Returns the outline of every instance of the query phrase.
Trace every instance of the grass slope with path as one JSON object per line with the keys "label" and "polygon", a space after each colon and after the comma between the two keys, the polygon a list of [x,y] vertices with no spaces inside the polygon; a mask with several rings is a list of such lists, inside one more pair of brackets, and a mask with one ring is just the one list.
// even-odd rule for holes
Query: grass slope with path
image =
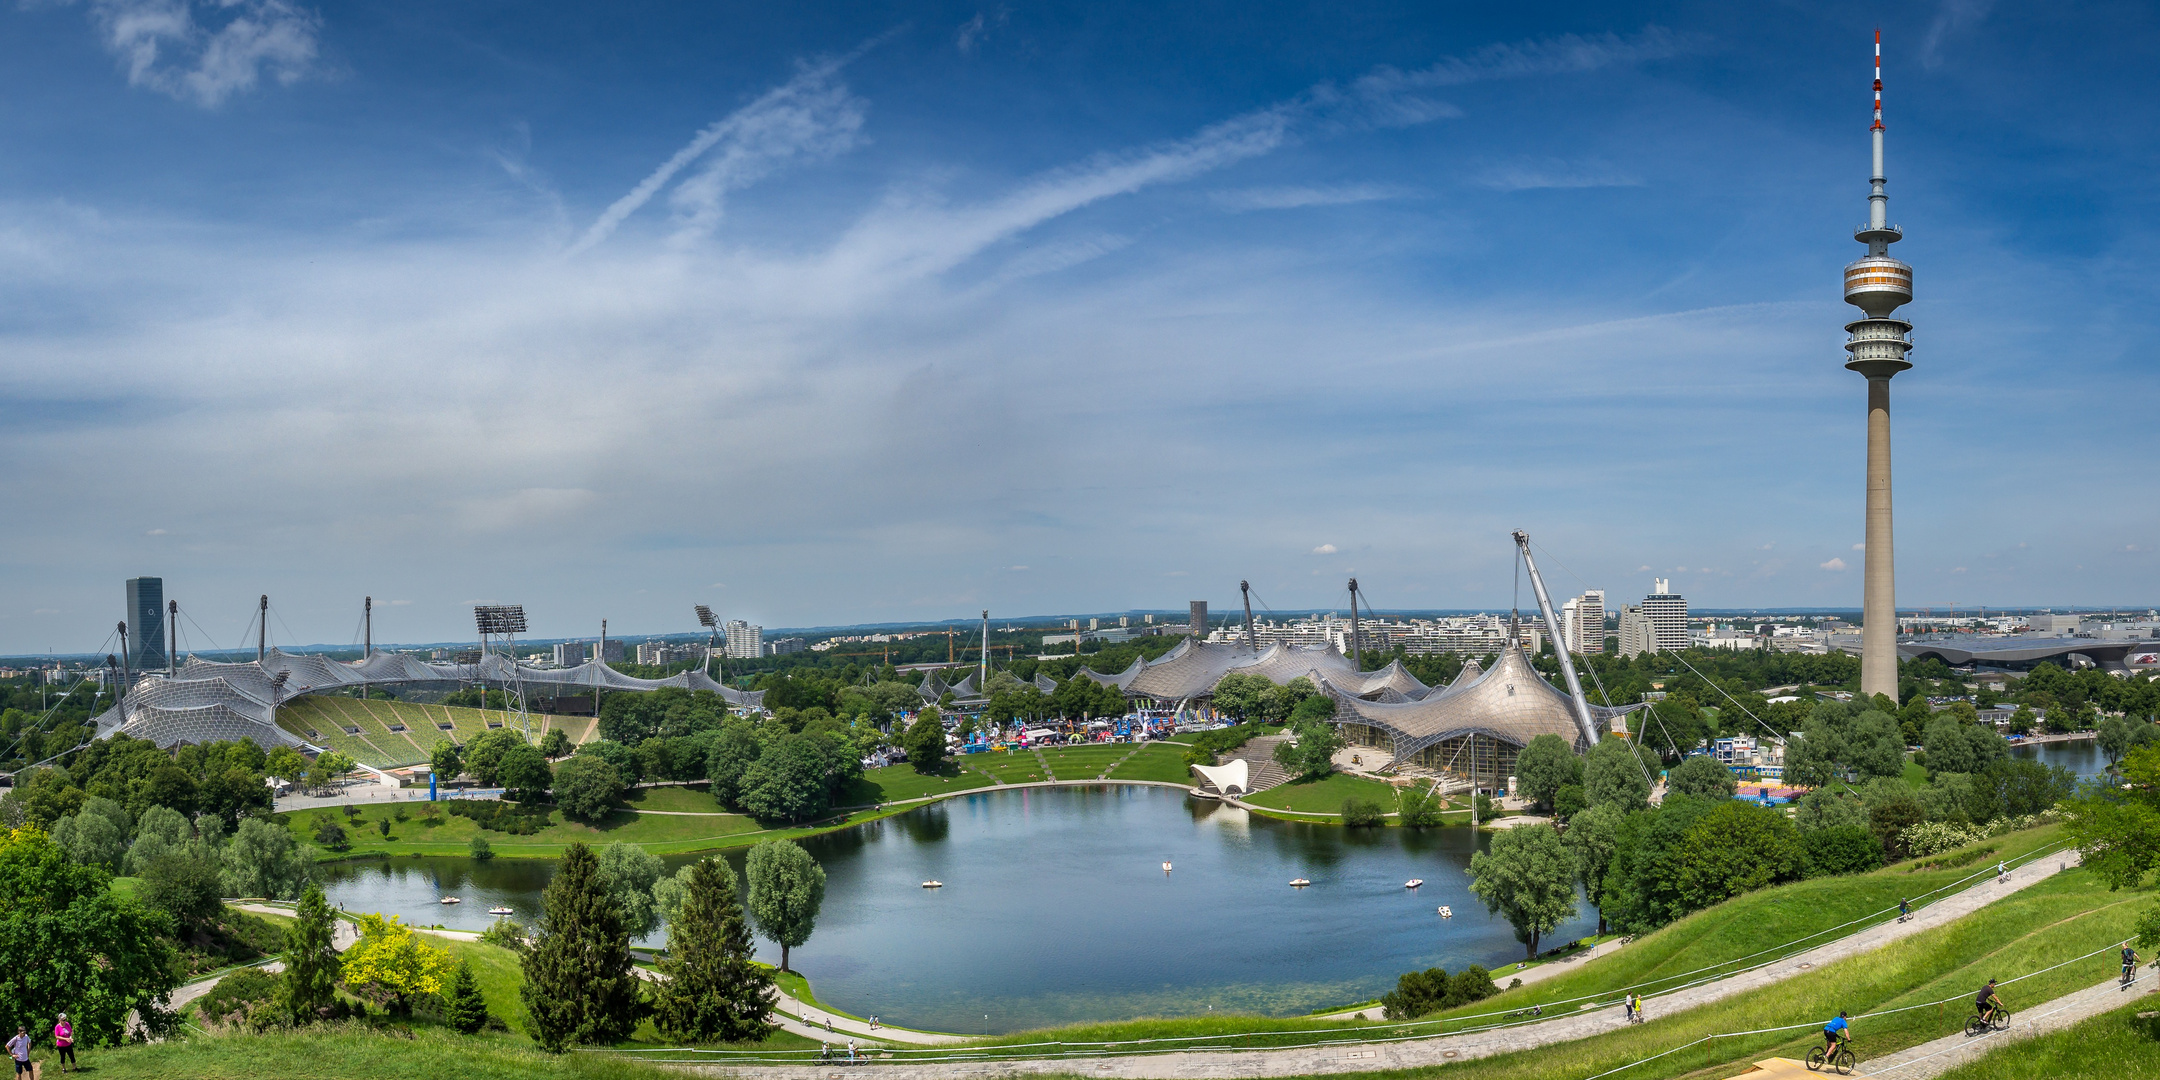
{"label": "grass slope with path", "polygon": [[1944,1072],[1937,1080],[2119,1080],[2152,1075],[2160,1066],[2160,1031],[2136,1017],[2136,1013],[2160,1008],[2153,997],[2140,994],[2135,1001],[2071,1027],[2005,1046],[1977,1060]]}
{"label": "grass slope with path", "polygon": [[1190,784],[1194,782],[1188,766],[1184,762],[1184,755],[1190,747],[1179,743],[1153,743],[1142,747],[1110,772],[1109,778],[1115,780],[1132,780]]}

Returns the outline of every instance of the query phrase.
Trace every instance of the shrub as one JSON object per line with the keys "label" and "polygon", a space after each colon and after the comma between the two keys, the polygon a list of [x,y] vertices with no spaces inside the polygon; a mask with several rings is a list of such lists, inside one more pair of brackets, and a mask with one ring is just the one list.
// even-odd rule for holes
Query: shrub
{"label": "shrub", "polygon": [[1800,834],[1806,853],[1807,873],[1809,877],[1861,873],[1878,868],[1882,861],[1881,845],[1867,828],[1855,825],[1839,825]]}
{"label": "shrub", "polygon": [[1383,996],[1382,1002],[1386,1018],[1393,1020],[1408,1020],[1436,1011],[1482,1000],[1499,992],[1485,968],[1472,964],[1452,977],[1442,967],[1409,972],[1399,977],[1397,989]]}
{"label": "shrub", "polygon": [[1921,822],[1907,827],[1902,834],[1903,844],[1914,857],[1925,857],[1953,850],[1986,838],[1986,831],[1965,828],[1946,822]]}
{"label": "shrub", "polygon": [[1254,736],[1262,732],[1262,726],[1257,724],[1248,724],[1224,728],[1212,729],[1198,734],[1184,756],[1185,765],[1212,764],[1217,754],[1241,747]]}
{"label": "shrub", "polygon": [[521,953],[530,946],[524,930],[513,918],[505,916],[499,918],[480,934],[481,941]]}
{"label": "shrub", "polygon": [[517,835],[532,835],[548,825],[550,811],[545,807],[513,804],[495,800],[457,800],[449,803],[449,813],[474,821],[481,829]]}
{"label": "shrub", "polygon": [[1425,828],[1443,824],[1441,799],[1432,790],[1411,785],[1398,790],[1397,797],[1398,820],[1405,827]]}
{"label": "shrub", "polygon": [[494,856],[490,843],[483,837],[473,837],[468,846],[469,856],[476,860],[491,860]]}
{"label": "shrub", "polygon": [[199,1016],[224,1023],[232,1023],[247,1016],[250,1006],[275,1001],[279,990],[279,980],[257,968],[249,967],[227,974],[202,998],[198,1006]]}
{"label": "shrub", "polygon": [[1349,827],[1370,827],[1384,825],[1384,814],[1380,806],[1375,803],[1356,797],[1345,799],[1341,809],[1342,824]]}

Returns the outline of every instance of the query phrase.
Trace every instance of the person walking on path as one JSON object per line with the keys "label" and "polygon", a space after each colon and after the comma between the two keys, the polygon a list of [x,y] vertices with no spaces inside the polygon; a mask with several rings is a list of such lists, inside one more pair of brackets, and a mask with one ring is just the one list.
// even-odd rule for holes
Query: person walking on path
{"label": "person walking on path", "polygon": [[6,1045],[14,1060],[16,1076],[20,1076],[27,1073],[35,1077],[35,1069],[30,1057],[31,1049],[30,1039],[25,1028],[19,1026],[17,1034]]}
{"label": "person walking on path", "polygon": [[57,1052],[56,1059],[63,1072],[80,1070],[76,1059],[73,1044],[73,1026],[64,1012],[58,1015],[53,1031],[53,1037]]}

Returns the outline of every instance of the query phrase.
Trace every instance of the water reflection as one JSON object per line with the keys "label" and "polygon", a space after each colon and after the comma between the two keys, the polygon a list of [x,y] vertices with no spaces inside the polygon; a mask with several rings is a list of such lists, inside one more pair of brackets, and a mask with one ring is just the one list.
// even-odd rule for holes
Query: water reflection
{"label": "water reflection", "polygon": [[[1488,919],[1466,886],[1469,856],[1486,839],[1467,830],[1356,830],[1276,821],[1162,788],[1108,786],[991,792],[962,797],[803,843],[828,871],[827,898],[814,935],[792,958],[835,1006],[908,1025],[980,1031],[986,1012],[997,1032],[1068,1022],[1229,1010],[1281,1015],[1377,996],[1405,969],[1482,963],[1498,971],[1522,955],[1506,922]],[[349,909],[397,912],[414,921],[478,930],[488,924],[485,909],[500,902],[534,923],[553,861],[402,859],[341,865],[329,891]],[[1595,927],[1585,904],[1582,917],[1547,938],[1559,942]],[[435,904],[447,892],[466,901],[453,909]],[[1294,876],[1312,879],[1310,888],[1287,887]],[[1436,917],[1443,903],[1458,913],[1451,921]],[[1403,883],[1414,876],[1428,883],[1413,893]],[[725,855],[739,874],[745,852]],[[670,870],[696,856],[672,856]]]}

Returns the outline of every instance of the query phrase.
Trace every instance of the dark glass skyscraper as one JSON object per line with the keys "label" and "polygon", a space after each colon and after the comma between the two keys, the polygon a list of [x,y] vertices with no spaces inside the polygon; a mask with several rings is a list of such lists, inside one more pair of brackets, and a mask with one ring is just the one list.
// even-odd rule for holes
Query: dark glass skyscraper
{"label": "dark glass skyscraper", "polygon": [[126,609],[128,617],[130,660],[133,670],[137,673],[166,667],[165,605],[161,577],[139,577],[126,580]]}

